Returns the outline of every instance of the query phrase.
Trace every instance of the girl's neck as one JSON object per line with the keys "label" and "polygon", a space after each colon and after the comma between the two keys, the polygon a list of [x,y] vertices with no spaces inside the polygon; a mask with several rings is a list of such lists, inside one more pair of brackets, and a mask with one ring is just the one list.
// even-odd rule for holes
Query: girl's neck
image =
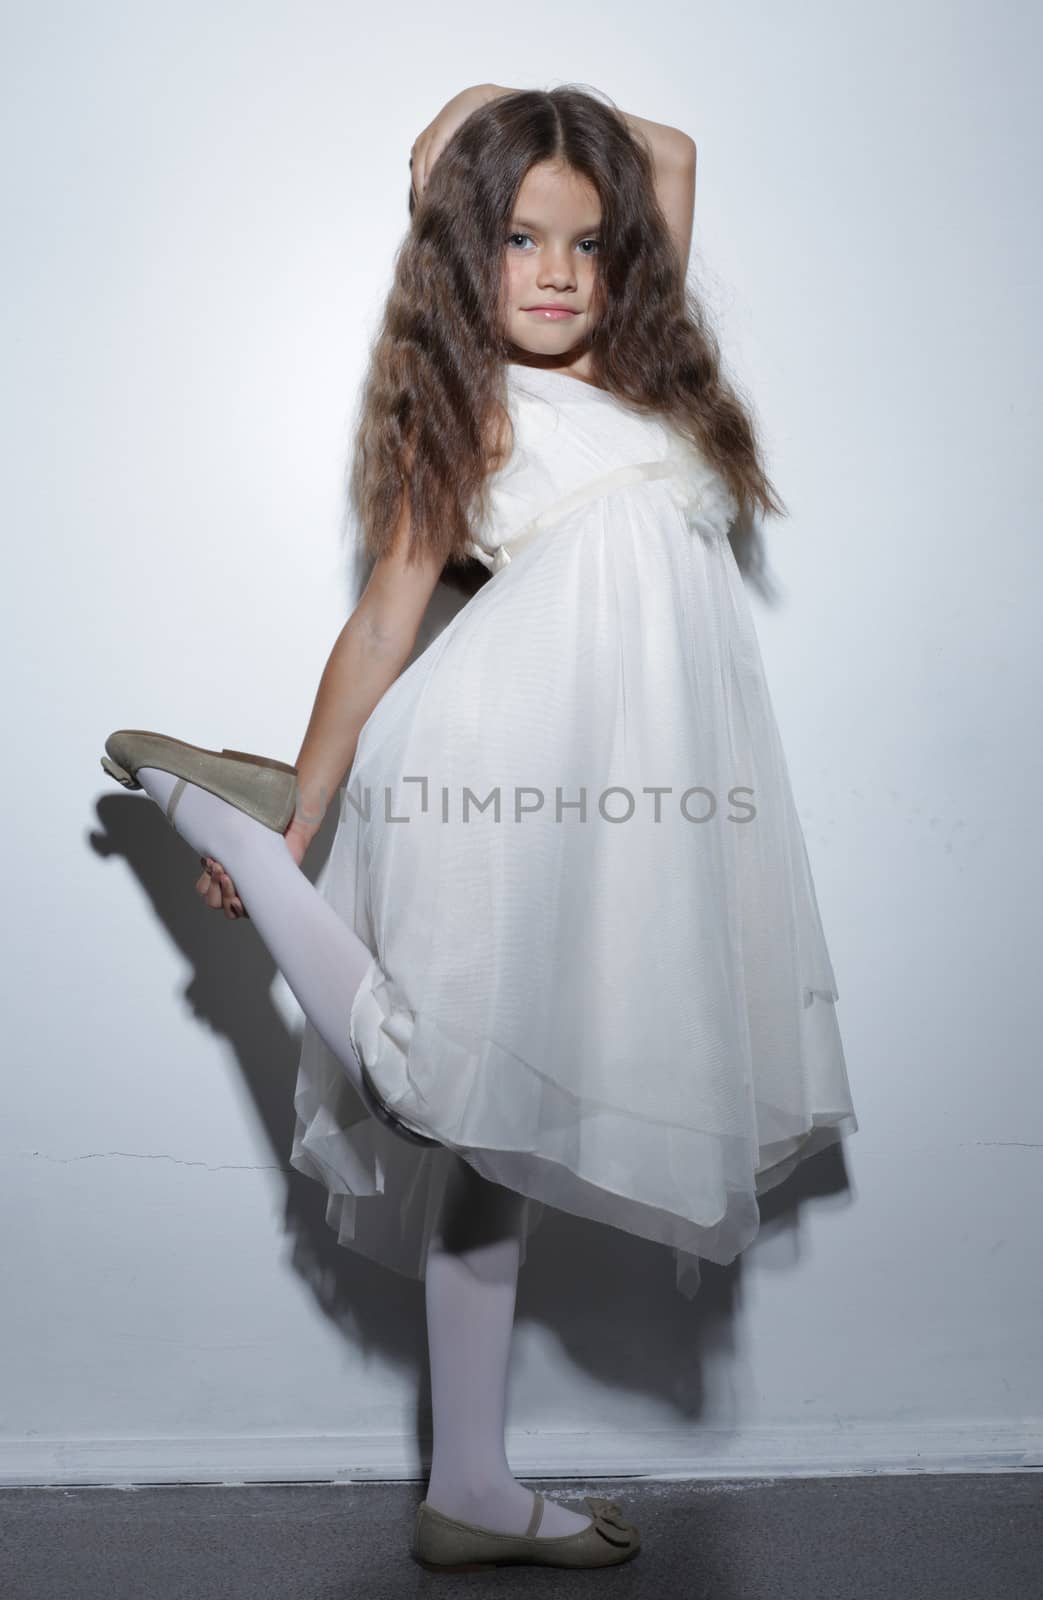
{"label": "girl's neck", "polygon": [[528,370],[547,372],[567,377],[597,389],[602,387],[576,366],[568,366],[561,363],[553,363],[536,360],[528,360],[524,361],[510,360],[507,365]]}

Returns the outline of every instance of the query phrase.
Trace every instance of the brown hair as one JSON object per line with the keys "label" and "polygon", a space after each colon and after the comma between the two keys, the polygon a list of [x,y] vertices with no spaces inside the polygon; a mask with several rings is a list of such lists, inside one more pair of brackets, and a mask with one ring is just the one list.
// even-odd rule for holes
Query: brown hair
{"label": "brown hair", "polygon": [[524,91],[494,99],[475,110],[456,131],[436,160],[418,204],[410,197],[411,225],[396,254],[393,280],[363,388],[349,488],[363,534],[364,558],[375,562],[388,550],[407,493],[411,511],[410,550],[424,543],[453,567],[466,562],[473,519],[487,516],[486,482],[508,423],[504,367],[511,348],[503,330],[503,252],[515,199],[526,172],[536,163],[558,160],[591,182],[603,206],[596,265],[590,366],[594,381],[632,406],[670,419],[716,465],[737,497],[740,519],[754,510],[786,514],[760,461],[755,422],[733,386],[722,374],[719,345],[703,307],[689,286],[655,192],[653,162],[617,110],[574,86]]}

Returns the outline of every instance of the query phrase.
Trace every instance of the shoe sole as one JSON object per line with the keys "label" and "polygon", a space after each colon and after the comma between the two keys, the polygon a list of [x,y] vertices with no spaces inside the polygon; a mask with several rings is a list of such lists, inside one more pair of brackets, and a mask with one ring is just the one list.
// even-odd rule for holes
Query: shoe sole
{"label": "shoe sole", "polygon": [[558,1570],[589,1571],[612,1568],[624,1565],[640,1554],[641,1548],[640,1544],[618,1560],[609,1563],[585,1564],[546,1561],[536,1556],[522,1555],[495,1560],[450,1564],[444,1564],[432,1562],[413,1553],[413,1560],[422,1568],[433,1573],[463,1573],[494,1570],[508,1566],[521,1566],[528,1565],[557,1568]]}

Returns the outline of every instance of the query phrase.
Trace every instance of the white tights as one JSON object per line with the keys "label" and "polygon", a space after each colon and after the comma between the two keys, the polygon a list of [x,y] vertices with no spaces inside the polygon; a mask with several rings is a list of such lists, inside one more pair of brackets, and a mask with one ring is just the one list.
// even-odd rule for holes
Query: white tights
{"label": "white tights", "polygon": [[[513,1477],[505,1453],[506,1389],[520,1255],[523,1197],[486,1179],[460,1159],[452,1167],[440,1216],[430,1241],[425,1286],[433,1417],[433,1455],[426,1500],[447,1515],[511,1533],[524,1533],[532,1510],[532,1493]],[[350,1042],[348,1023],[355,994],[372,954],[299,869],[281,835],[196,785],[186,784],[175,809],[173,826],[198,855],[214,857],[227,870],[256,929],[303,1010],[371,1109],[374,1105]],[[548,1499],[538,1534],[550,1537],[577,1531],[591,1520]],[[141,767],[136,779],[164,812],[177,778],[161,769]]]}

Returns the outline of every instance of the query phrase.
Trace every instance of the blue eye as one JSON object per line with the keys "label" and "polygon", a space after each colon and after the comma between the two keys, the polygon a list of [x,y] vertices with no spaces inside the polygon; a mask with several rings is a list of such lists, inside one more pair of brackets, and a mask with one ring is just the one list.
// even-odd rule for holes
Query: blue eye
{"label": "blue eye", "polygon": [[[507,236],[506,244],[509,248],[514,240],[531,240],[532,236],[523,232],[514,232]],[[584,245],[589,244],[594,246],[594,250],[581,252],[588,255],[596,253],[600,248],[600,241],[595,238],[591,237],[579,242]]]}

